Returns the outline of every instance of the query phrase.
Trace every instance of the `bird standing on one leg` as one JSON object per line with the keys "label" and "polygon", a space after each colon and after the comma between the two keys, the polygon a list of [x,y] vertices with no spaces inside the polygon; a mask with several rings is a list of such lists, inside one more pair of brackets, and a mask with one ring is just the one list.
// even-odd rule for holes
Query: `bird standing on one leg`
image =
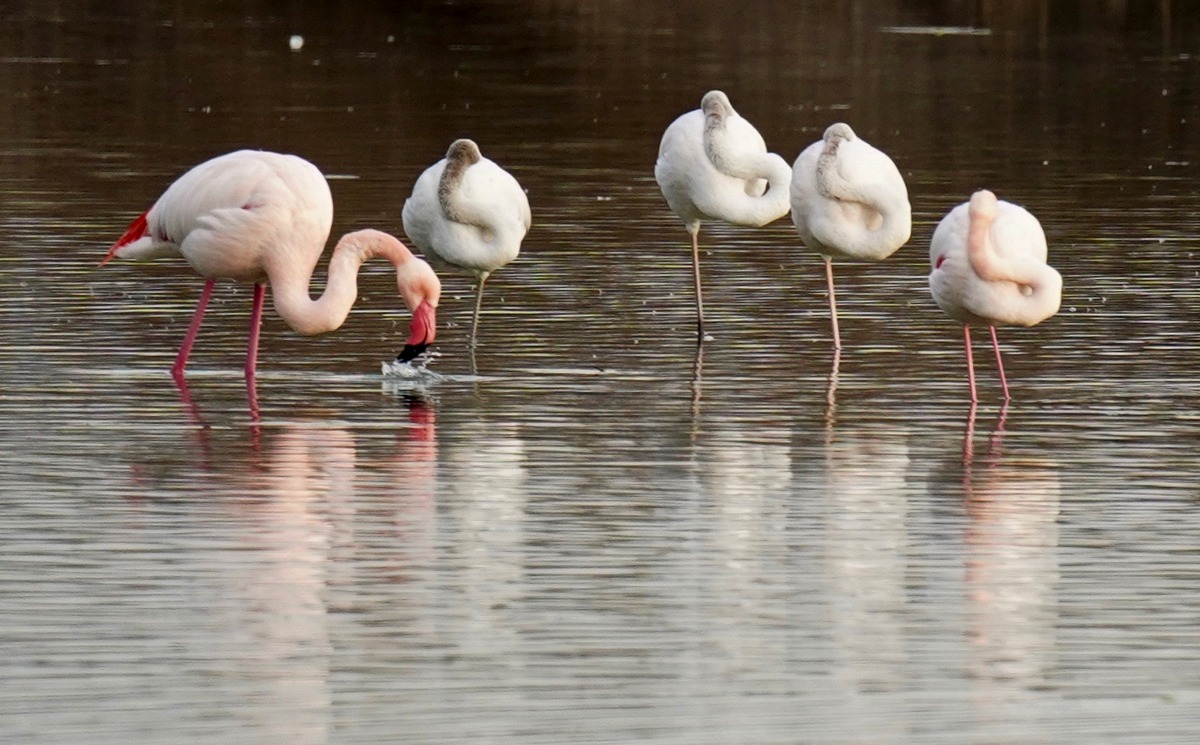
{"label": "bird standing on one leg", "polygon": [[764,140],[755,128],[735,111],[723,91],[711,91],[702,98],[701,107],[680,116],[664,131],[655,168],[655,177],[670,208],[684,223],[692,242],[698,341],[704,340],[704,320],[698,237],[701,220],[719,220],[741,226],[761,227],[786,215],[789,208],[787,184],[791,174],[786,162],[778,155],[767,152]]}
{"label": "bird standing on one leg", "polygon": [[832,267],[832,258],[871,261],[886,259],[910,239],[911,231],[911,211],[905,182],[891,158],[856,136],[852,129],[844,123],[835,123],[826,129],[823,139],[808,146],[796,160],[792,171],[790,192],[793,222],[805,245],[821,254],[824,260],[829,297],[834,348],[841,349]]}
{"label": "bird standing on one leg", "polygon": [[514,260],[531,225],[531,212],[527,196],[514,177],[490,159],[483,157],[476,143],[469,139],[458,139],[451,144],[444,158],[425,170],[418,179],[402,210],[402,220],[406,234],[435,267],[448,268],[472,275],[477,283],[476,300],[469,345],[475,347],[485,281],[492,272]]}

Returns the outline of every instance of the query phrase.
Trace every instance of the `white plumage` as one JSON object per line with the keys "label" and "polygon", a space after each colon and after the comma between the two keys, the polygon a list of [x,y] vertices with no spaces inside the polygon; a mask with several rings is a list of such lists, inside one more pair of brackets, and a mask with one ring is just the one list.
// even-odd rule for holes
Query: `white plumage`
{"label": "white plumage", "polygon": [[860,138],[845,123],[835,123],[826,129],[823,139],[808,146],[795,161],[791,177],[790,194],[793,222],[805,245],[823,256],[826,270],[835,348],[841,348],[832,272],[832,258],[866,261],[877,261],[887,258],[909,240],[911,233],[911,211],[905,182],[891,158]]}
{"label": "white plumage", "polygon": [[515,178],[494,162],[482,156],[476,143],[468,139],[460,139],[452,143],[445,158],[426,169],[417,180],[402,210],[402,220],[406,234],[435,267],[452,269],[473,276],[477,284],[476,304],[470,343],[474,347],[485,280],[491,273],[517,258],[523,240],[531,225],[531,212],[527,196]]}
{"label": "white plumage", "polygon": [[787,184],[791,174],[786,162],[778,155],[767,152],[764,140],[755,128],[735,111],[723,91],[711,91],[702,98],[701,108],[680,116],[664,131],[655,168],[655,177],[670,208],[683,221],[692,241],[694,278],[696,294],[698,338],[703,339],[703,306],[699,262],[698,234],[702,220],[718,220],[741,226],[760,227],[788,214]]}

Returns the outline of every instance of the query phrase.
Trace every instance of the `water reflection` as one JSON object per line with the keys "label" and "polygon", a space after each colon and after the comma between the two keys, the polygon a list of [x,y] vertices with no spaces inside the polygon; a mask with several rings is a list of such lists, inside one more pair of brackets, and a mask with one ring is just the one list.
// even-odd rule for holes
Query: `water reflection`
{"label": "water reflection", "polygon": [[708,539],[699,549],[709,570],[702,591],[708,599],[704,607],[711,616],[706,640],[717,656],[719,674],[734,675],[758,669],[763,659],[777,659],[787,654],[786,646],[775,630],[785,621],[779,602],[789,591],[789,574],[778,570],[788,562],[787,521],[793,489],[793,469],[789,431],[781,426],[758,426],[753,433],[727,427],[715,432],[697,452],[701,493],[706,496],[696,529]]}
{"label": "water reflection", "polygon": [[904,665],[907,660],[905,627],[909,540],[907,528],[908,501],[906,485],[909,466],[909,450],[904,429],[839,427],[825,445],[820,495],[827,505],[823,537],[827,587],[837,659],[836,681],[852,699],[900,685],[905,677]]}
{"label": "water reflection", "polygon": [[971,408],[965,429],[963,449],[963,484],[967,521],[964,539],[968,611],[969,655],[973,703],[981,718],[998,722],[1010,719],[1050,684],[1057,665],[1057,606],[1060,484],[1057,463],[1045,456],[1006,456],[1003,447],[1008,406],[1000,409],[984,453],[976,453],[974,445],[975,407]]}
{"label": "water reflection", "polygon": [[241,548],[255,558],[231,568],[223,613],[215,614],[217,623],[226,625],[230,633],[245,634],[254,653],[245,659],[243,670],[235,671],[256,693],[256,705],[247,711],[248,723],[265,738],[306,743],[326,743],[331,727],[330,659],[332,654],[326,593],[332,546],[347,542],[355,504],[354,475],[357,455],[354,437],[348,430],[315,422],[286,423],[269,441],[261,468],[239,474],[224,474],[238,482],[237,490],[249,495],[230,505],[241,525]]}
{"label": "water reflection", "polygon": [[456,476],[443,485],[444,529],[454,537],[448,554],[444,558],[447,568],[457,576],[457,618],[448,630],[457,654],[503,661],[513,652],[518,633],[511,616],[512,604],[528,592],[525,586],[525,535],[527,492],[524,487],[527,478],[525,449],[518,427],[502,423],[478,421],[465,424],[459,440],[442,448],[442,464]]}

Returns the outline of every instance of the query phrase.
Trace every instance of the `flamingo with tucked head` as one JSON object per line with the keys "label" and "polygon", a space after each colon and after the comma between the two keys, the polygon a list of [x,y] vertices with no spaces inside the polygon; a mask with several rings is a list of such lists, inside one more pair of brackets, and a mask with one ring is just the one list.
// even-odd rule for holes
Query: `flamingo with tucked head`
{"label": "flamingo with tucked head", "polygon": [[1039,221],[1024,208],[999,199],[989,190],[974,192],[969,202],[956,206],[940,221],[934,232],[930,247],[930,288],[937,305],[952,318],[963,323],[969,387],[972,404],[977,401],[969,326],[975,324],[989,327],[1005,401],[1010,398],[995,326],[1001,324],[1030,327],[1056,314],[1061,302],[1062,276],[1048,264],[1046,239]]}
{"label": "flamingo with tucked head", "polygon": [[414,184],[412,195],[406,200],[402,212],[402,220],[406,234],[435,267],[451,269],[474,276],[477,285],[476,298],[469,345],[475,347],[485,281],[493,272],[517,258],[523,240],[531,225],[531,212],[527,196],[514,177],[490,159],[483,157],[476,143],[469,139],[458,139],[451,144],[444,158],[425,170]]}
{"label": "flamingo with tucked head", "polygon": [[395,266],[400,297],[412,313],[411,330],[400,359],[412,360],[435,340],[440,283],[432,269],[392,236],[377,230],[360,230],[344,235],[333,250],[324,293],[314,301],[309,294],[309,284],[330,232],[333,212],[332,197],[325,177],[314,165],[298,156],[242,149],[199,164],[178,178],[147,212],[137,217],[100,263],[116,258],[141,260],[180,255],[207,281],[171,372],[181,380],[217,279],[227,279],[254,284],[253,304],[245,367],[247,381],[255,379],[259,333],[267,286],[272,290],[276,312],[296,331],[307,336],[333,331],[342,325],[357,297],[358,267],[371,258],[385,258]]}
{"label": "flamingo with tucked head", "polygon": [[834,348],[840,351],[841,345],[832,268],[832,258],[877,262],[891,255],[910,239],[911,231],[911,209],[904,180],[891,158],[858,137],[846,123],[835,123],[827,128],[822,139],[810,145],[799,155],[792,169],[790,191],[793,222],[805,245],[823,256],[826,271]]}
{"label": "flamingo with tucked head", "polygon": [[691,237],[694,275],[698,341],[704,341],[704,318],[698,240],[701,221],[718,220],[740,226],[761,227],[787,214],[789,208],[787,185],[791,174],[786,162],[778,155],[767,152],[764,140],[755,127],[735,111],[725,93],[715,90],[704,95],[700,108],[680,116],[664,131],[655,168],[655,177],[670,208],[683,222]]}

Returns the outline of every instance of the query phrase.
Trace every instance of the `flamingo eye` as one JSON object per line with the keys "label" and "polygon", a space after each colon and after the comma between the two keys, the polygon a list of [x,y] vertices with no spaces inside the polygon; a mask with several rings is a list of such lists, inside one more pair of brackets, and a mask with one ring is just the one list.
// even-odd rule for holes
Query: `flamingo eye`
{"label": "flamingo eye", "polygon": [[935,263],[935,269],[939,269],[947,258],[943,255],[938,257]]}

